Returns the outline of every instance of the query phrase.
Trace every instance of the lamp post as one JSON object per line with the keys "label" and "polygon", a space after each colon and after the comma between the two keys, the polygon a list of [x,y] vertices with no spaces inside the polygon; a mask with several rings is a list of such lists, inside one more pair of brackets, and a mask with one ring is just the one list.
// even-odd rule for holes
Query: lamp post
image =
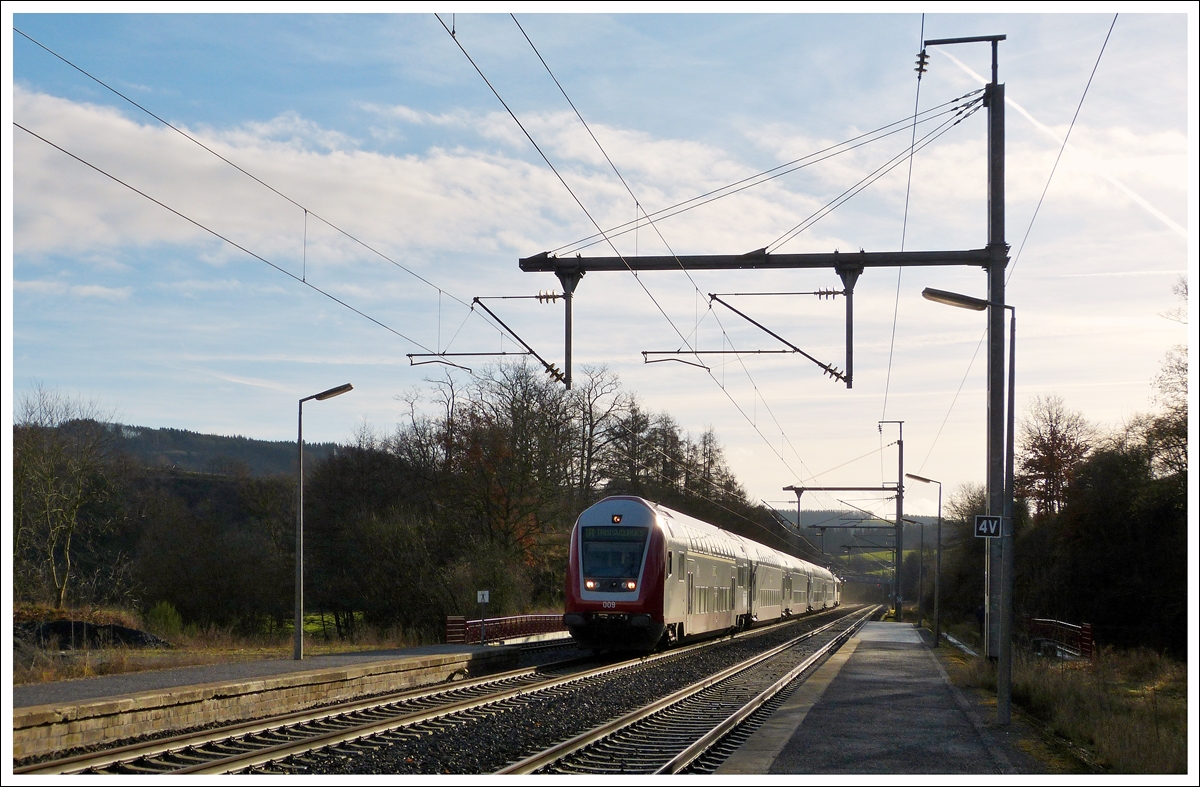
{"label": "lamp post", "polygon": [[[924,619],[923,594],[924,537],[924,523],[918,521],[913,519],[905,518],[903,521],[907,524],[911,524],[918,527],[919,531],[918,572],[918,579],[917,604],[918,608],[917,627],[919,628],[923,625]],[[905,473],[905,478],[912,478],[911,474]]]}
{"label": "lamp post", "polygon": [[304,473],[303,450],[303,403],[313,399],[321,401],[334,397],[352,390],[353,386],[349,383],[300,399],[298,406],[298,494],[295,563],[294,660],[303,660],[303,503]]}
{"label": "lamp post", "polygon": [[1008,379],[1004,485],[1001,530],[1002,572],[1000,602],[1000,642],[997,681],[997,724],[1008,725],[1011,721],[1012,612],[1015,560],[1013,526],[1014,496],[1015,362],[1015,307],[927,287],[922,293],[925,299],[975,311],[997,308],[1010,310],[1009,369]]}
{"label": "lamp post", "polygon": [[940,574],[942,539],[942,482],[909,473],[905,473],[907,478],[925,483],[936,483],[939,488],[937,533],[936,538],[936,549],[934,586],[934,647],[940,646]]}

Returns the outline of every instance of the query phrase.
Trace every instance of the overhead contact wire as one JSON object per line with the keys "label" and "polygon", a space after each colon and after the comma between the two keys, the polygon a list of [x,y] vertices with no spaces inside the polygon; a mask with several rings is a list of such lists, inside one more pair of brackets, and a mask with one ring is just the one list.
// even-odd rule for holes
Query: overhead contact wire
{"label": "overhead contact wire", "polygon": [[[741,192],[841,154],[880,140],[904,130],[907,126],[891,130],[884,134],[879,133],[901,123],[907,124],[910,120],[906,118],[777,166],[648,214],[640,213],[651,220],[670,218],[693,209]],[[982,92],[981,88],[920,113],[924,115],[941,110],[919,120],[917,124],[923,124],[943,115],[952,113],[958,110],[956,103]],[[592,235],[550,250],[550,254],[570,254],[604,241],[596,235]],[[637,221],[629,221],[607,229],[608,237],[614,238],[635,230]],[[777,171],[787,167],[792,167],[783,171]],[[843,146],[848,146],[841,150],[836,149]],[[880,135],[868,139],[873,134]]]}
{"label": "overhead contact wire", "polygon": [[[606,159],[628,193],[634,200],[636,205],[640,208],[640,201],[629,186],[599,141],[591,130],[586,121],[576,107],[569,97],[561,84],[554,75],[552,71],[540,54],[532,41],[516,19],[515,15],[510,14],[525,38],[538,57],[540,61],[562,93],[564,97],[572,108],[576,115]],[[717,380],[711,369],[708,369],[708,373],[711,379],[717,384],[743,416],[750,423],[752,427],[759,435],[767,445],[776,455],[793,476],[798,478],[803,477],[794,471],[781,452],[775,450],[773,445],[758,428],[754,420],[745,414],[745,411],[737,403],[732,396],[721,382]],[[657,222],[653,220],[642,209],[642,216],[646,218],[648,222],[655,231],[659,238],[679,264],[681,269],[687,277],[696,292],[701,293],[700,288],[698,287],[688,271],[683,266],[677,255],[674,252],[670,245],[662,234],[657,225]],[[762,398],[761,394],[756,383],[746,367],[744,361],[735,349],[735,357],[737,357],[744,371],[751,383],[756,399]],[[681,331],[675,327],[673,323],[663,310],[659,305],[659,309],[668,320],[672,326],[683,341],[685,346],[694,353],[694,350],[686,337],[683,336]],[[764,405],[779,429],[781,434],[790,446],[790,440],[785,433],[771,409],[764,399]],[[732,341],[728,336],[728,334],[720,320],[720,318],[713,311],[713,315],[726,339],[730,341],[730,345],[732,348]],[[621,259],[622,259],[626,266],[639,282],[640,285],[641,283],[640,279],[622,255]],[[804,465],[803,460],[793,446],[793,452],[801,462],[802,468]],[[653,296],[650,294],[648,289],[642,284],[643,289],[653,300]],[[615,245],[609,240],[609,244],[616,251]],[[696,331],[695,327],[691,335],[695,335]],[[696,354],[697,361],[699,362],[700,358]],[[608,240],[607,234],[604,239]],[[656,300],[655,300],[656,307],[658,304]],[[545,158],[544,153],[542,158]],[[590,213],[588,218],[591,218]],[[596,225],[598,230],[600,228]],[[514,120],[516,119],[514,115]],[[525,133],[529,136],[527,132]],[[541,152],[539,148],[539,153]],[[556,175],[558,174],[556,170]],[[523,126],[522,129],[524,131]],[[549,164],[548,159],[547,162]],[[572,195],[574,197],[573,192]],[[595,224],[594,219],[593,222]],[[807,471],[806,466],[805,469]]]}
{"label": "overhead contact wire", "polygon": [[897,154],[853,185],[786,232],[766,247],[769,252],[775,251],[806,230],[889,172],[908,158],[920,151],[976,112],[983,103],[976,100],[961,106],[956,113],[922,138],[915,149]]}
{"label": "overhead contact wire", "polygon": [[[605,233],[590,213],[527,130],[469,54],[461,43],[446,25],[439,15],[435,13],[435,16],[463,54],[524,134],[578,206],[601,234]],[[686,340],[662,307],[641,281],[635,272],[634,277],[670,325],[682,339]],[[626,266],[633,273],[632,269],[609,239],[609,245]]]}

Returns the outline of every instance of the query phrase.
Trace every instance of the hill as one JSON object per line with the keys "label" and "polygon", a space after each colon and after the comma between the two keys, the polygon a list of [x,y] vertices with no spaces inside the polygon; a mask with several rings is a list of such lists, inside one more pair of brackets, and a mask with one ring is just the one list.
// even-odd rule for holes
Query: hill
{"label": "hill", "polygon": [[[149,467],[222,474],[237,474],[243,472],[258,477],[296,472],[297,449],[295,441],[269,441],[237,436],[225,436],[199,433],[173,428],[152,428],[114,423],[111,427],[120,437],[120,446],[126,452]],[[339,447],[335,443],[305,443],[306,462],[323,459]]]}

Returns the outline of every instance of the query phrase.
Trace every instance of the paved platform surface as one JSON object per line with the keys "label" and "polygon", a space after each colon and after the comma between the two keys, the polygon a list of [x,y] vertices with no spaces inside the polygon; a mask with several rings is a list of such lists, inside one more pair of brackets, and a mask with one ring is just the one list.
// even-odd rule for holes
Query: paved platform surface
{"label": "paved platform surface", "polygon": [[432,655],[475,652],[482,649],[477,645],[432,645],[421,647],[307,657],[300,661],[288,659],[236,662],[159,670],[17,686],[13,687],[13,707],[18,708],[52,704],[72,704],[89,700],[219,682],[234,682],[326,668],[345,667]]}
{"label": "paved platform surface", "polygon": [[716,772],[721,775],[734,774],[1009,774],[1019,772],[1010,747],[1000,745],[963,694],[951,684],[945,671],[920,633],[910,624],[870,622],[833,656]]}

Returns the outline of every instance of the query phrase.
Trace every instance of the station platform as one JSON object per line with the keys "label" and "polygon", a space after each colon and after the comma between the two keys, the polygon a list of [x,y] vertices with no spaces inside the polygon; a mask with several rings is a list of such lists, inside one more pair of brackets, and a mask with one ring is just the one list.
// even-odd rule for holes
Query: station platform
{"label": "station platform", "polygon": [[13,760],[62,752],[79,747],[107,744],[147,734],[181,731],[217,722],[233,722],[308,709],[319,705],[434,684],[453,679],[475,677],[516,668],[520,657],[518,646],[510,645],[434,645],[401,650],[385,650],[309,657],[301,661],[286,659],[226,663],[114,675],[13,687]]}
{"label": "station platform", "polygon": [[925,636],[910,623],[869,622],[793,693],[787,702],[716,771],[718,775],[755,774],[1011,774],[1040,770],[989,725],[969,699],[952,684]]}

